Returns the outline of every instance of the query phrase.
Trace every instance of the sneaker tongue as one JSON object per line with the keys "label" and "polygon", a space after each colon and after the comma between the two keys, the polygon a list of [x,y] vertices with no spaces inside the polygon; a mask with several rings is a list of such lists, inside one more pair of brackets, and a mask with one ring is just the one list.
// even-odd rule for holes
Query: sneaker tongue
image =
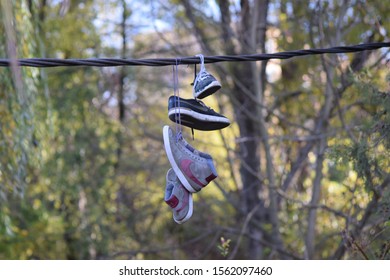
{"label": "sneaker tongue", "polygon": [[172,168],[167,172],[167,177],[166,175],[167,181],[174,182],[177,180],[177,176]]}

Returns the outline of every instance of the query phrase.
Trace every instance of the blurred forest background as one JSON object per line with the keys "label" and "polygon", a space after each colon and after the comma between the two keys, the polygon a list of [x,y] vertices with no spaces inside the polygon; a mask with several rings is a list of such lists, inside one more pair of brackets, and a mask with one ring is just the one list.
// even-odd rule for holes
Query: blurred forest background
{"label": "blurred forest background", "polygon": [[[320,55],[262,62],[224,62],[205,66],[222,84],[222,89],[204,101],[215,110],[227,116],[233,124],[221,131],[197,132],[193,141],[189,129],[185,128],[186,138],[194,147],[213,156],[220,177],[194,196],[194,214],[187,223],[178,226],[172,219],[172,212],[164,202],[165,176],[169,166],[163,146],[162,127],[167,124],[172,125],[167,116],[167,99],[173,92],[172,67],[114,67],[0,68],[0,259],[390,259],[390,103],[389,48],[348,54]],[[18,57],[77,58],[105,57],[126,58],[168,58],[197,55],[251,54],[389,41],[390,21],[390,5],[384,0],[301,1],[281,0],[138,0],[0,0],[0,58],[14,59]],[[193,66],[179,65],[180,96],[192,99]]]}

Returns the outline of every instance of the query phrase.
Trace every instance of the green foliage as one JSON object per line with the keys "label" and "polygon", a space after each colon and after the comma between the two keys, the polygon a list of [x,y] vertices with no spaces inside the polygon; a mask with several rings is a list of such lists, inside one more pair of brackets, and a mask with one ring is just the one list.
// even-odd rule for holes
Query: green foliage
{"label": "green foliage", "polygon": [[[38,79],[36,69],[23,69],[19,75],[18,70],[5,69],[1,69],[0,82],[0,114],[2,118],[0,133],[0,192],[5,196],[5,192],[12,192],[22,194],[25,188],[26,171],[29,158],[33,156],[32,149],[33,131],[34,127],[33,110],[35,103],[36,88]],[[34,56],[36,53],[36,46],[33,39],[35,35],[33,25],[29,19],[31,16],[29,11],[19,3],[12,5],[3,5],[1,11],[4,20],[0,24],[0,46],[0,57],[8,57],[6,47],[9,40],[14,37],[17,43],[16,53],[20,56]],[[5,21],[9,19],[15,13],[15,29],[10,25],[5,25]],[[5,16],[7,12],[10,16]]]}
{"label": "green foliage", "polygon": [[334,146],[330,152],[333,157],[339,162],[344,159],[353,162],[355,170],[360,178],[364,178],[366,185],[370,190],[373,187],[375,174],[380,176],[388,172],[389,160],[389,141],[390,137],[389,133],[390,119],[387,113],[390,109],[390,96],[389,92],[383,92],[376,86],[371,83],[370,72],[364,72],[354,76],[354,84],[356,88],[356,94],[361,98],[357,101],[361,106],[360,116],[354,119],[358,121],[357,130],[357,139],[354,143],[350,141],[344,144]]}
{"label": "green foliage", "polygon": [[220,239],[220,244],[217,245],[217,248],[220,253],[223,257],[227,257],[229,253],[230,245],[231,240],[229,239],[225,240],[224,236],[223,238],[222,236]]}
{"label": "green foliage", "polygon": [[[377,214],[372,216],[370,220],[373,225],[362,233],[361,237],[354,237],[347,231],[344,238],[352,256],[359,256],[366,259],[384,259],[388,257],[388,239],[386,234],[389,230],[388,220],[390,216],[388,209],[389,205],[389,192],[385,182],[389,174],[390,159],[389,144],[389,130],[390,120],[386,113],[390,108],[390,97],[389,92],[384,92],[378,88],[378,86],[372,83],[373,78],[371,71],[365,70],[360,73],[353,76],[355,94],[358,98],[357,103],[362,104],[358,111],[359,116],[355,117],[356,125],[356,140],[338,144],[332,145],[329,151],[330,158],[337,162],[338,166],[345,166],[352,162],[353,169],[357,175],[357,188],[363,185],[367,193],[374,198],[378,196],[379,202],[373,211]],[[383,183],[385,185],[379,188]]]}
{"label": "green foliage", "polygon": [[[24,196],[27,188],[28,172],[29,165],[35,162],[38,156],[34,148],[34,139],[35,127],[38,120],[35,116],[35,112],[38,78],[38,69],[2,68],[0,72],[0,193],[0,235],[6,238],[18,236],[15,228],[14,209]],[[35,37],[35,27],[31,20],[31,12],[27,8],[25,1],[10,2],[6,5],[5,0],[0,7],[1,20],[0,25],[0,57],[9,57],[8,46],[14,50],[19,57],[35,56],[37,52]],[[7,251],[11,248],[7,246]],[[16,45],[12,46],[13,41]]]}

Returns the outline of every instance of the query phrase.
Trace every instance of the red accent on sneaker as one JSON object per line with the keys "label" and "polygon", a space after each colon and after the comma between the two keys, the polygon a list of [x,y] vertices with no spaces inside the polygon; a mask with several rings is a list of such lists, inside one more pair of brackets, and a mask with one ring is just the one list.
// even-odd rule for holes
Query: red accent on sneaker
{"label": "red accent on sneaker", "polygon": [[198,180],[192,172],[190,168],[192,161],[188,159],[185,159],[180,162],[181,168],[181,169],[185,174],[187,176],[198,185],[201,187],[203,187],[206,185],[204,184]]}
{"label": "red accent on sneaker", "polygon": [[209,183],[216,178],[218,177],[216,175],[212,173],[212,174],[209,175],[205,180]]}
{"label": "red accent on sneaker", "polygon": [[169,200],[165,201],[171,208],[175,208],[179,203],[179,201],[177,197],[173,195]]}

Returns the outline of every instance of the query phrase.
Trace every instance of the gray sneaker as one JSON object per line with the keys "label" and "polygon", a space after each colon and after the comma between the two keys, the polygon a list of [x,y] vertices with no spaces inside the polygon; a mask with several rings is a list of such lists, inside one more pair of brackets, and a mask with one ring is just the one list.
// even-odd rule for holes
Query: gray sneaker
{"label": "gray sneaker", "polygon": [[183,186],[191,193],[198,192],[210,182],[218,176],[214,166],[212,157],[208,154],[200,152],[187,143],[182,136],[176,137],[175,135],[168,125],[163,127],[163,135],[165,150],[169,161],[173,169]]}
{"label": "gray sneaker", "polygon": [[192,194],[185,188],[183,186],[178,179],[173,169],[169,169],[166,176],[166,188],[165,192],[164,201],[172,208],[173,214],[173,218],[176,223],[181,224],[189,220],[193,213],[193,203]]}

